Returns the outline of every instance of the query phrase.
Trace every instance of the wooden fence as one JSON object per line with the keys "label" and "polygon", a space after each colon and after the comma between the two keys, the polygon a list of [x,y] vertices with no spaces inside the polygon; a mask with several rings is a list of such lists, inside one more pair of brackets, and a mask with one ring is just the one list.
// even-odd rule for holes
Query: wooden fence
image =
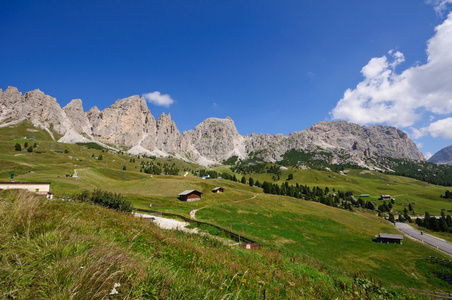
{"label": "wooden fence", "polygon": [[145,209],[135,209],[136,211],[157,214],[164,216],[175,217],[180,218],[187,222],[191,223],[195,223],[198,225],[205,225],[214,227],[219,230],[225,233],[225,235],[238,242],[243,248],[248,249],[256,249],[261,247],[261,244],[249,238],[243,236],[236,233],[220,227],[209,223],[191,219],[177,214],[162,212]]}

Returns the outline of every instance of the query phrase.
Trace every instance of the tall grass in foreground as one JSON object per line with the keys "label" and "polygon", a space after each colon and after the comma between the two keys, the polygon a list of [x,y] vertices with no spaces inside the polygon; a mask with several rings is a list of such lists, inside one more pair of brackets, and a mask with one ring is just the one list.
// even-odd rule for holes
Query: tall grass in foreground
{"label": "tall grass in foreground", "polygon": [[244,250],[230,248],[213,239],[206,237],[162,230],[129,214],[121,213],[88,203],[51,201],[23,192],[2,192],[0,198],[0,299],[337,299],[361,298],[378,299],[394,299],[403,297],[376,284],[325,269],[320,265],[303,256],[285,257],[277,251],[263,250],[248,252]]}

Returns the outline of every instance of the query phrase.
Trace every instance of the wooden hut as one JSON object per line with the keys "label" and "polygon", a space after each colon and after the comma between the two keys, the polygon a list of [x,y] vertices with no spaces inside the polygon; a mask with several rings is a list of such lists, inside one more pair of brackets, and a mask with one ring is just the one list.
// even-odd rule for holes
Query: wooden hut
{"label": "wooden hut", "polygon": [[403,236],[398,234],[392,234],[380,233],[380,234],[375,236],[376,240],[376,242],[385,243],[398,244],[402,244]]}
{"label": "wooden hut", "polygon": [[183,201],[187,201],[189,202],[194,201],[201,200],[201,196],[203,193],[199,191],[195,190],[187,190],[177,195],[179,196],[179,200]]}
{"label": "wooden hut", "polygon": [[224,188],[220,187],[217,187],[211,190],[213,191],[210,192],[215,193],[222,193],[224,192]]}

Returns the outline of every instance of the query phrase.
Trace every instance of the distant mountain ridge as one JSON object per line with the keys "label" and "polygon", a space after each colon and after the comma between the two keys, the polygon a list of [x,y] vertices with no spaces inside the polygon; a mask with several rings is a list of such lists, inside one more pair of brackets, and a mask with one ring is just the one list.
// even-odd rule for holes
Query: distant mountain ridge
{"label": "distant mountain ridge", "polygon": [[299,151],[332,153],[331,164],[348,162],[371,168],[378,167],[377,158],[383,156],[423,161],[424,157],[405,132],[393,127],[377,125],[368,127],[342,121],[327,122],[322,121],[305,130],[294,132],[288,135],[251,134],[251,136],[240,136],[232,119],[208,118],[194,128],[181,134],[171,116],[162,113],[156,121],[143,98],[137,95],[118,100],[109,107],[101,111],[96,106],[85,112],[80,99],[74,99],[62,109],[54,97],[46,95],[41,90],[36,90],[22,94],[14,87],[9,87],[4,91],[0,90],[0,124],[25,119],[30,120],[35,126],[45,129],[52,135],[50,128],[62,136],[58,141],[69,143],[93,141],[112,148],[127,147],[129,153],[136,154],[144,153],[150,155],[166,156],[170,155],[204,165],[217,164],[232,156],[244,159],[252,155],[272,162],[280,160],[286,152],[293,149]]}
{"label": "distant mountain ridge", "polygon": [[450,146],[448,146],[435,153],[428,161],[434,163],[439,164],[443,164],[452,165],[452,145]]}

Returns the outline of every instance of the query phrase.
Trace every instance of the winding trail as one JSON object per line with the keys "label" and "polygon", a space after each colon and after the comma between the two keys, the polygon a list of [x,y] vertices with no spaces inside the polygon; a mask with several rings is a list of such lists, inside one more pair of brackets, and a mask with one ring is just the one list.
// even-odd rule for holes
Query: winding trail
{"label": "winding trail", "polygon": [[[206,206],[190,211],[190,218],[194,220],[196,220],[196,212],[210,206]],[[246,199],[233,201],[229,202],[225,202],[225,204],[230,203],[235,203],[244,201],[248,201],[256,198],[259,194],[255,194],[251,197]]]}

